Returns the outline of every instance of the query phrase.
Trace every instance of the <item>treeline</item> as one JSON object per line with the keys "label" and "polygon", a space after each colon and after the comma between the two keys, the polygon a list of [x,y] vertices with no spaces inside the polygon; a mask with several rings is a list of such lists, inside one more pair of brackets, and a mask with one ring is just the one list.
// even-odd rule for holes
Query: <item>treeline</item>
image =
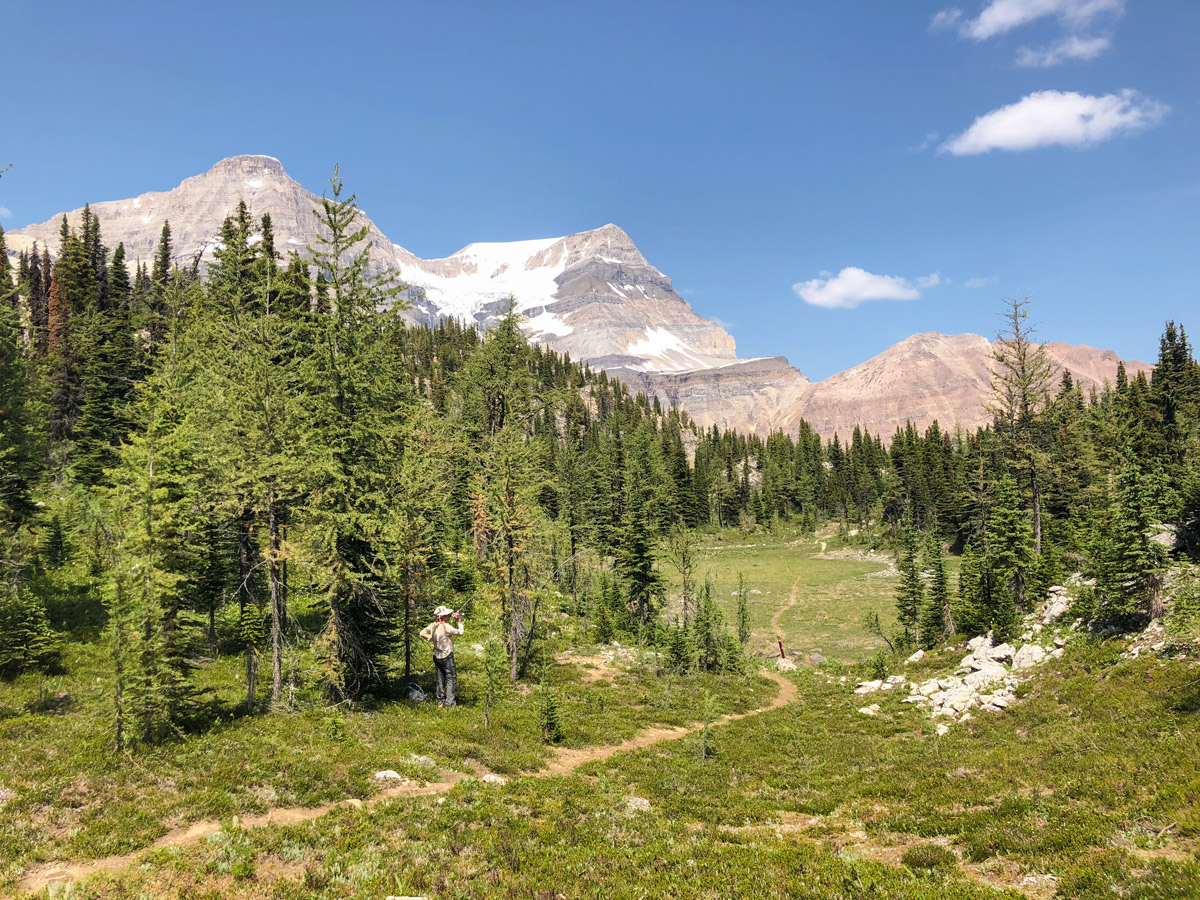
{"label": "treeline", "polygon": [[[99,221],[86,207],[78,231],[64,219],[58,252],[0,253],[0,674],[53,665],[62,631],[102,634],[113,660],[117,736],[153,740],[179,727],[196,704],[194,669],[218,651],[243,655],[247,706],[281,701],[305,682],[339,702],[387,690],[414,670],[414,636],[434,604],[473,605],[496,620],[509,678],[520,677],[551,614],[582,611],[599,639],[634,634],[681,668],[736,666],[748,632],[732,639],[710,589],[698,584],[690,528],[838,521],[866,542],[899,546],[909,592],[900,617],[905,640],[926,643],[951,632],[1007,631],[1055,580],[1077,570],[1097,576],[1088,616],[1119,624],[1157,613],[1164,560],[1147,536],[1156,522],[1186,526],[1197,514],[1197,366],[1182,328],[1167,324],[1156,372],[1087,393],[1052,370],[1015,302],[997,359],[994,426],[971,433],[901,428],[888,444],[857,429],[849,441],[824,441],[803,421],[796,435],[749,436],[696,427],[682,414],[524,339],[512,313],[487,333],[453,320],[428,329],[404,324],[402,287],[370,271],[354,201],[336,179],[318,211],[320,239],[303,255],[278,253],[269,215],[254,222],[243,204],[224,224],[210,266],[178,265],[168,223],[148,265],[104,245]],[[683,574],[682,612],[663,617],[665,564]],[[964,553],[955,596],[937,571],[946,545]]]}

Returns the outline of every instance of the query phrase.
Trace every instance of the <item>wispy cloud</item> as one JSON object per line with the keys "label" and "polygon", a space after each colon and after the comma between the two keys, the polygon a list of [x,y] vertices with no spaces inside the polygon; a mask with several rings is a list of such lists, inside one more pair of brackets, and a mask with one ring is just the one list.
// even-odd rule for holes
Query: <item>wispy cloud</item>
{"label": "wispy cloud", "polygon": [[1042,19],[1055,17],[1066,34],[1062,39],[1048,47],[1040,48],[1023,47],[1019,49],[1017,63],[1029,67],[1043,67],[1057,65],[1069,60],[1092,60],[1110,46],[1111,38],[1092,34],[1092,29],[1109,25],[1124,14],[1125,0],[989,0],[976,17],[966,16],[960,8],[946,7],[934,16],[930,25],[931,30],[955,30],[963,37],[979,42],[1000,36]]}
{"label": "wispy cloud", "polygon": [[735,323],[720,318],[715,316],[708,316],[709,320],[713,322],[722,328],[729,330],[735,328]]}
{"label": "wispy cloud", "polygon": [[941,136],[938,131],[929,131],[919,145],[910,149],[915,153],[923,152],[936,144]]}
{"label": "wispy cloud", "polygon": [[793,289],[800,298],[810,305],[826,308],[851,309],[866,301],[875,300],[913,300],[919,298],[921,289],[936,287],[941,281],[940,276],[936,273],[918,278],[916,286],[907,279],[897,276],[877,275],[857,267],[845,267],[836,276],[828,271],[822,271],[819,278],[794,284]]}
{"label": "wispy cloud", "polygon": [[938,150],[956,155],[973,155],[997,150],[1019,151],[1054,145],[1082,147],[1098,143],[1120,135],[1136,133],[1159,123],[1170,110],[1168,106],[1131,90],[1100,96],[1050,90],[1030,94],[1018,101],[980,116],[967,130],[947,140]]}
{"label": "wispy cloud", "polygon": [[1050,46],[1041,48],[1023,47],[1018,51],[1017,64],[1023,67],[1040,68],[1056,66],[1070,60],[1089,60],[1097,57],[1112,44],[1109,37],[1082,37],[1078,35],[1068,35]]}
{"label": "wispy cloud", "polygon": [[11,210],[4,206],[0,205],[0,219],[6,219],[11,218],[13,214]]}
{"label": "wispy cloud", "polygon": [[998,281],[997,276],[988,276],[986,277],[974,277],[966,279],[963,283],[964,287],[971,289],[977,289]]}

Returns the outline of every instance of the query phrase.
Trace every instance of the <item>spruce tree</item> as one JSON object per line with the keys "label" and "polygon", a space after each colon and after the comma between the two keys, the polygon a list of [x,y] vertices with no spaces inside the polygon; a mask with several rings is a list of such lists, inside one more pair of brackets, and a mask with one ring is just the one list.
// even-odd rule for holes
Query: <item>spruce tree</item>
{"label": "spruce tree", "polygon": [[948,583],[940,538],[935,531],[927,536],[924,551],[924,565],[926,570],[930,572],[929,584],[920,614],[920,646],[925,649],[932,649],[954,631],[954,627]]}
{"label": "spruce tree", "polygon": [[921,577],[918,534],[915,527],[909,526],[904,529],[897,564],[899,579],[896,590],[897,621],[903,631],[906,641],[911,644],[917,641],[920,611],[923,603],[924,590]]}

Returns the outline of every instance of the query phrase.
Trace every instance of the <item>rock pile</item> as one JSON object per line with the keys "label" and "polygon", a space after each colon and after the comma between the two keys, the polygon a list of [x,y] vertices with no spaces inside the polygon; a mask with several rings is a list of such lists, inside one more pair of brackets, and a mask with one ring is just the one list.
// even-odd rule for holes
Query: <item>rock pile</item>
{"label": "rock pile", "polygon": [[[904,675],[892,675],[885,679],[858,682],[852,693],[863,695],[895,689],[908,683],[910,693],[901,702],[927,708],[933,718],[947,718],[960,722],[970,720],[973,710],[1000,713],[1015,701],[1015,689],[1021,678],[1046,659],[1062,657],[1066,640],[1056,636],[1049,647],[1031,639],[1043,631],[1040,621],[1032,621],[1032,630],[1023,634],[1024,643],[1017,647],[1007,642],[996,644],[988,637],[975,637],[965,646],[970,652],[963,658],[954,674],[932,678],[921,683],[909,682]],[[881,710],[878,704],[857,709],[859,713],[874,716]],[[942,722],[936,730],[939,735],[947,733],[950,727]],[[917,662],[925,656],[918,651],[905,662]],[[1065,612],[1065,608],[1054,613],[1056,619]],[[1047,606],[1057,601],[1053,595]]]}

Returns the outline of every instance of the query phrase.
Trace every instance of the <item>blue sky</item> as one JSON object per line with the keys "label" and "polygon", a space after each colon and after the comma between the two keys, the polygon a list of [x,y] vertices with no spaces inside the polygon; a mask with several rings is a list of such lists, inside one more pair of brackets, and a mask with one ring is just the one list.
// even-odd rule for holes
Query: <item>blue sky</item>
{"label": "blue sky", "polygon": [[336,162],[364,208],[391,239],[424,257],[446,256],[469,242],[547,237],[617,222],[701,313],[727,324],[742,356],[784,355],[814,380],[856,364],[916,331],[995,333],[1003,297],[1027,297],[1041,338],[1114,349],[1126,357],[1154,361],[1164,320],[1175,317],[1200,335],[1200,151],[1200,4],[1190,0],[965,0],[955,2],[719,3],[310,3],[98,4],[7,1],[3,13],[9,103],[0,138],[0,223],[10,230],[82,204],[170,188],[230,154],[263,153],[280,158],[291,175],[319,193]]}

